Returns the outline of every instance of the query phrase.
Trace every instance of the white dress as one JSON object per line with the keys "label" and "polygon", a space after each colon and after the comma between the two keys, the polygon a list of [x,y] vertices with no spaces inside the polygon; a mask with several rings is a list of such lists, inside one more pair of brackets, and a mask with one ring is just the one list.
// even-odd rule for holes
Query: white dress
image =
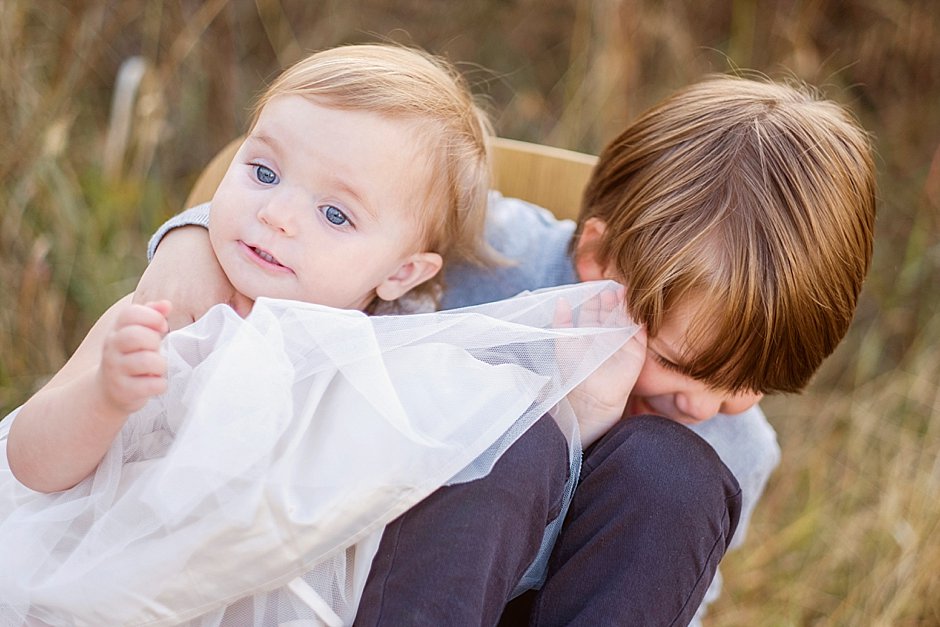
{"label": "white dress", "polygon": [[[165,346],[170,368],[168,392],[132,415],[95,473],[70,490],[50,495],[30,491],[11,477],[5,443],[11,417],[0,425],[0,625],[338,625],[351,623],[384,526],[440,486],[485,476],[503,451],[544,413],[552,413],[572,439],[578,435],[564,396],[632,336],[636,329],[620,310],[597,317],[597,295],[615,284],[602,282],[525,294],[510,300],[451,312],[375,317],[296,302],[259,299],[245,320],[223,305],[214,308],[195,324],[167,336]],[[575,327],[552,328],[558,307],[572,307]]]}

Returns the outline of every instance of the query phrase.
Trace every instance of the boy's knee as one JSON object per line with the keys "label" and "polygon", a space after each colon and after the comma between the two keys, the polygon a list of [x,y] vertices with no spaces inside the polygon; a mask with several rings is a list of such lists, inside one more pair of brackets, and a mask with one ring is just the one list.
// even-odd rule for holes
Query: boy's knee
{"label": "boy's knee", "polygon": [[604,490],[622,503],[621,507],[649,512],[656,511],[658,517],[667,514],[679,520],[704,514],[711,519],[708,523],[719,528],[729,539],[736,529],[741,509],[741,491],[736,479],[709,444],[683,425],[661,417],[648,415],[633,417],[622,421],[586,453],[582,474],[583,480],[604,485]]}

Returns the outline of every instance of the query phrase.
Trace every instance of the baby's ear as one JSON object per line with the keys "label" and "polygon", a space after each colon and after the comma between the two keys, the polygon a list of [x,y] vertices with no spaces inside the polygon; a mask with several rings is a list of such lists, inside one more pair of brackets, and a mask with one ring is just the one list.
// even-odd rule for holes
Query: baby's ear
{"label": "baby's ear", "polygon": [[425,252],[412,254],[399,266],[395,272],[384,280],[376,289],[376,295],[384,301],[394,301],[416,286],[432,278],[440,271],[443,262],[441,257],[438,253]]}
{"label": "baby's ear", "polygon": [[607,278],[607,264],[605,260],[600,260],[597,253],[601,243],[603,234],[606,230],[606,223],[600,218],[592,217],[585,221],[575,247],[575,267],[580,281],[588,281],[601,280]]}

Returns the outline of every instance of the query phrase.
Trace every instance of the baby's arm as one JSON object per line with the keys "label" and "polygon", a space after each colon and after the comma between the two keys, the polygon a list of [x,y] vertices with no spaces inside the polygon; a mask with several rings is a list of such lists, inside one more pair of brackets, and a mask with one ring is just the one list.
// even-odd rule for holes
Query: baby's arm
{"label": "baby's arm", "polygon": [[101,317],[63,368],[38,392],[24,404],[12,425],[8,436],[7,453],[11,470],[20,482],[36,491],[53,492],[70,488],[93,472],[130,414],[144,405],[149,398],[165,391],[166,360],[160,353],[161,339],[167,331],[167,317],[172,307],[165,301],[140,305],[130,304],[131,296],[127,296],[114,305]]}

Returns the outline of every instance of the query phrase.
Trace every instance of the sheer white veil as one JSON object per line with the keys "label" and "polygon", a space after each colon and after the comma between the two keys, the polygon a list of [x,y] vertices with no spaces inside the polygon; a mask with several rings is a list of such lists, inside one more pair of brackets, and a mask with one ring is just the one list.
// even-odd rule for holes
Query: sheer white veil
{"label": "sheer white veil", "polygon": [[[170,366],[169,391],[132,416],[95,473],[69,491],[49,495],[35,493],[18,484],[8,469],[5,441],[12,417],[0,422],[0,621],[5,625],[61,624],[92,625],[205,625],[350,624],[384,526],[440,486],[485,476],[503,451],[543,415],[551,413],[570,440],[578,436],[565,396],[637,331],[619,305],[614,311],[598,311],[598,297],[617,284],[597,282],[524,294],[506,301],[441,313],[376,317],[297,302],[260,299],[244,320],[226,306],[217,306],[195,324],[166,336],[165,345]],[[558,307],[571,307],[574,326],[555,329]]]}

